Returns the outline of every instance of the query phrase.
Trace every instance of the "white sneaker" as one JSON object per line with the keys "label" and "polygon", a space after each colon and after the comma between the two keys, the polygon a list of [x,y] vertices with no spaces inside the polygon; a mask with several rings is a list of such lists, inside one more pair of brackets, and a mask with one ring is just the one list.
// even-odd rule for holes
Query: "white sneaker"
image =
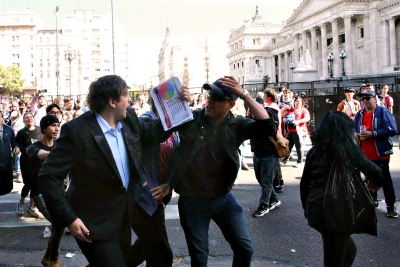
{"label": "white sneaker", "polygon": [[36,218],[40,219],[44,219],[45,218],[41,212],[36,208],[38,207],[29,206],[28,208],[28,212],[33,216]]}
{"label": "white sneaker", "polygon": [[17,204],[17,211],[18,215],[22,215],[24,214],[25,206],[27,204],[19,202]]}

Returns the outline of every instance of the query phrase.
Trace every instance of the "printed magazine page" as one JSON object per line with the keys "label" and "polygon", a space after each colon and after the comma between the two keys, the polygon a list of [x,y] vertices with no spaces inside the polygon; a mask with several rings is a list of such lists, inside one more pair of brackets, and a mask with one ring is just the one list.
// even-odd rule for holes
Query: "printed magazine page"
{"label": "printed magazine page", "polygon": [[150,93],[155,105],[158,112],[163,125],[164,130],[168,130],[193,119],[193,115],[187,101],[180,100],[178,96],[181,91],[181,83],[177,77],[172,77],[172,78],[152,89]]}

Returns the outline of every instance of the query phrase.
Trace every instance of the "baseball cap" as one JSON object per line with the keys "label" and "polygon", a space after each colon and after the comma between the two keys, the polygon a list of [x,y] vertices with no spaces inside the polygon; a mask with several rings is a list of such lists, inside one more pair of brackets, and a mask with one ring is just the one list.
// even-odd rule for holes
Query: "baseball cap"
{"label": "baseball cap", "polygon": [[369,89],[367,89],[360,93],[359,94],[360,97],[364,96],[368,96],[375,97],[376,95],[374,91]]}
{"label": "baseball cap", "polygon": [[236,101],[237,97],[230,89],[222,85],[222,83],[218,80],[211,84],[203,84],[203,88],[206,90],[210,90],[212,93],[222,97],[226,99],[227,100]]}

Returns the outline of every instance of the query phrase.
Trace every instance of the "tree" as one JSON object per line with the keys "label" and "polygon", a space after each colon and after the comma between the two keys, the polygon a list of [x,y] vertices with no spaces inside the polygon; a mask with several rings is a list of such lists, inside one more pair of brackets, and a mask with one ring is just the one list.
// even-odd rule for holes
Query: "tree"
{"label": "tree", "polygon": [[269,82],[270,78],[267,74],[266,76],[263,76],[263,82],[266,86]]}
{"label": "tree", "polygon": [[10,96],[13,92],[22,92],[23,90],[24,79],[21,79],[21,73],[22,75],[20,68],[16,66],[9,66],[5,68],[2,66],[0,66],[0,83],[2,87],[1,89],[0,87],[0,93],[2,94],[6,94]]}

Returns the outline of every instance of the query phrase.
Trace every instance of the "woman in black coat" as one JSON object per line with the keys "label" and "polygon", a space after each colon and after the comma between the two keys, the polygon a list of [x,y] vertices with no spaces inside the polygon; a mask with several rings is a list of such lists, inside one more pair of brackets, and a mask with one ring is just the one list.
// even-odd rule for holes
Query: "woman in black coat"
{"label": "woman in black coat", "polygon": [[[329,112],[324,118],[319,127],[311,138],[313,146],[307,154],[306,161],[300,185],[300,192],[302,204],[309,225],[318,231],[322,236],[324,251],[324,266],[334,267],[345,266],[351,266],[355,258],[357,251],[355,244],[351,236],[353,232],[362,233],[360,232],[376,234],[376,218],[374,209],[372,209],[371,221],[374,222],[368,231],[344,231],[336,228],[332,228],[327,219],[327,214],[334,214],[324,211],[324,201],[331,169],[333,163],[342,170],[348,166],[353,170],[357,169],[369,177],[377,177],[372,180],[367,181],[367,185],[370,190],[376,191],[382,183],[383,178],[381,169],[372,162],[368,160],[354,142],[353,131],[353,121],[343,112]],[[358,190],[369,194],[364,185],[364,184],[358,183],[366,190]],[[367,199],[369,195],[365,195]]]}

